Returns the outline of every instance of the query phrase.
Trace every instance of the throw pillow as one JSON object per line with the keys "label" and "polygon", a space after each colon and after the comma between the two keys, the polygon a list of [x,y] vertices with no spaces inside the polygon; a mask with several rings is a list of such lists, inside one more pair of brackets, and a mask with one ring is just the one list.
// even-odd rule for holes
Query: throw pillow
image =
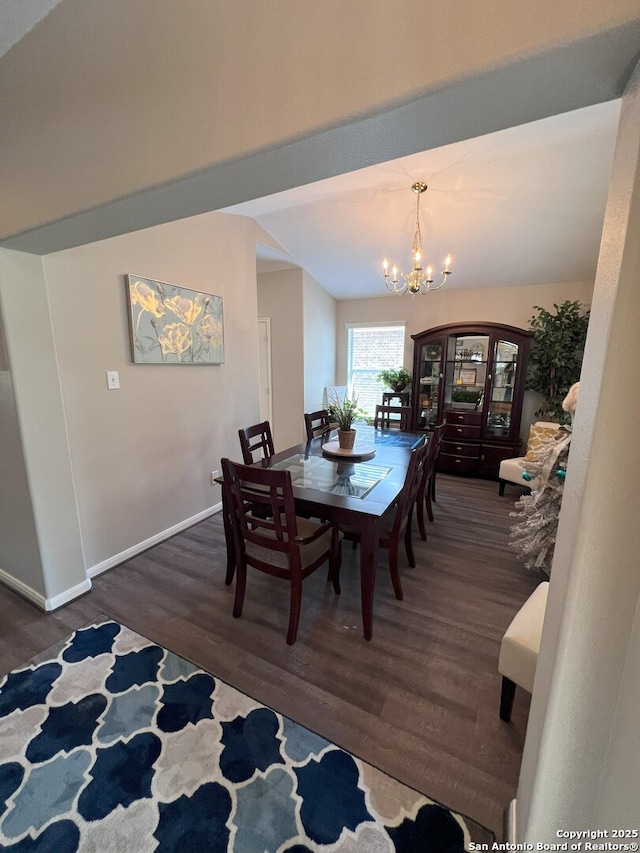
{"label": "throw pillow", "polygon": [[558,438],[562,435],[559,424],[548,422],[535,422],[530,428],[525,459],[528,461],[536,461],[538,453],[541,451],[544,445],[549,440]]}

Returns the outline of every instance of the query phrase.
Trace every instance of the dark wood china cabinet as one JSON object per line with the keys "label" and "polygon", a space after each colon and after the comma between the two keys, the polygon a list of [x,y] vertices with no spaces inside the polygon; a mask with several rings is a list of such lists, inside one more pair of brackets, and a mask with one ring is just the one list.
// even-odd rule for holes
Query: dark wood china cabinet
{"label": "dark wood china cabinet", "polygon": [[507,325],[492,323],[465,323],[436,327],[414,335],[413,395],[413,428],[419,430],[430,430],[445,418],[447,423],[438,466],[438,470],[486,477],[497,477],[501,459],[518,456],[521,448],[520,424],[531,332]]}

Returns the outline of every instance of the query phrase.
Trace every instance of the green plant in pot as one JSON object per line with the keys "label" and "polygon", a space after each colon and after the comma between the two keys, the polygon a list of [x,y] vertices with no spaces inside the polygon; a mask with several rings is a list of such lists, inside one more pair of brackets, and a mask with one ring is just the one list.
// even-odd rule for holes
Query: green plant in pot
{"label": "green plant in pot", "polygon": [[474,408],[479,402],[481,391],[473,390],[462,388],[455,388],[452,390],[451,397],[452,403],[465,408]]}
{"label": "green plant in pot", "polygon": [[382,381],[386,387],[397,393],[403,391],[411,382],[411,373],[403,367],[398,367],[382,370],[377,377],[377,381]]}
{"label": "green plant in pot", "polygon": [[367,414],[357,403],[357,397],[346,395],[342,398],[335,394],[328,402],[328,411],[330,420],[338,429],[338,438],[339,444],[342,449],[352,449],[355,443],[356,431],[353,427],[353,423],[365,419]]}
{"label": "green plant in pot", "polygon": [[539,306],[533,306],[538,313],[531,318],[530,325],[533,336],[527,372],[526,387],[543,395],[545,399],[543,407],[536,412],[536,416],[561,423],[570,423],[570,417],[562,408],[562,402],[572,385],[579,380],[590,314],[589,310],[579,302],[567,300],[560,305],[554,304],[554,313]]}

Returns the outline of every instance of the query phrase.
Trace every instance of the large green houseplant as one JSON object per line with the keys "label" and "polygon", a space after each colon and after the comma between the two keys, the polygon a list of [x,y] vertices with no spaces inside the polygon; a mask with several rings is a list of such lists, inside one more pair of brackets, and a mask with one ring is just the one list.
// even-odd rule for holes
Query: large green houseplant
{"label": "large green houseplant", "polygon": [[562,409],[562,401],[573,384],[579,380],[589,319],[589,310],[578,301],[567,300],[560,305],[554,304],[554,313],[539,306],[533,306],[538,313],[532,316],[530,325],[533,335],[526,382],[526,387],[541,394],[545,398],[543,406],[536,412],[536,416],[561,423],[569,422],[570,418]]}

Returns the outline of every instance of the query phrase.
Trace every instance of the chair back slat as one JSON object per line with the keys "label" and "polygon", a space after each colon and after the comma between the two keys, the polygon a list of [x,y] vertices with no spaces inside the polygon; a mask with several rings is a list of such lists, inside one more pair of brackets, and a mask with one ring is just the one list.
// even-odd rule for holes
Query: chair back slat
{"label": "chair back slat", "polygon": [[383,405],[377,404],[375,412],[374,423],[374,428],[398,428],[403,431],[407,431],[410,427],[410,422],[412,410],[411,406],[399,406]]}
{"label": "chair back slat", "polygon": [[444,436],[444,429],[446,425],[446,419],[434,427],[429,442],[429,458],[428,462],[434,467],[437,462]]}
{"label": "chair back slat", "polygon": [[238,431],[243,459],[244,464],[249,465],[261,458],[268,458],[274,454],[274,445],[269,421],[264,421],[246,428],[243,428]]}
{"label": "chair back slat", "polygon": [[304,415],[307,441],[311,441],[316,438],[323,437],[329,433],[331,429],[331,424],[328,409],[322,409],[314,412],[306,413]]}
{"label": "chair back slat", "polygon": [[[223,464],[223,475],[230,494],[232,515],[244,539],[269,550],[293,553],[296,549],[294,541],[297,535],[297,524],[290,472],[244,465],[224,459]],[[264,511],[255,512],[258,506]]]}
{"label": "chair back slat", "polygon": [[396,501],[396,514],[393,527],[395,535],[401,535],[405,530],[422,483],[429,452],[430,444],[424,439],[422,443],[413,449],[402,489]]}

